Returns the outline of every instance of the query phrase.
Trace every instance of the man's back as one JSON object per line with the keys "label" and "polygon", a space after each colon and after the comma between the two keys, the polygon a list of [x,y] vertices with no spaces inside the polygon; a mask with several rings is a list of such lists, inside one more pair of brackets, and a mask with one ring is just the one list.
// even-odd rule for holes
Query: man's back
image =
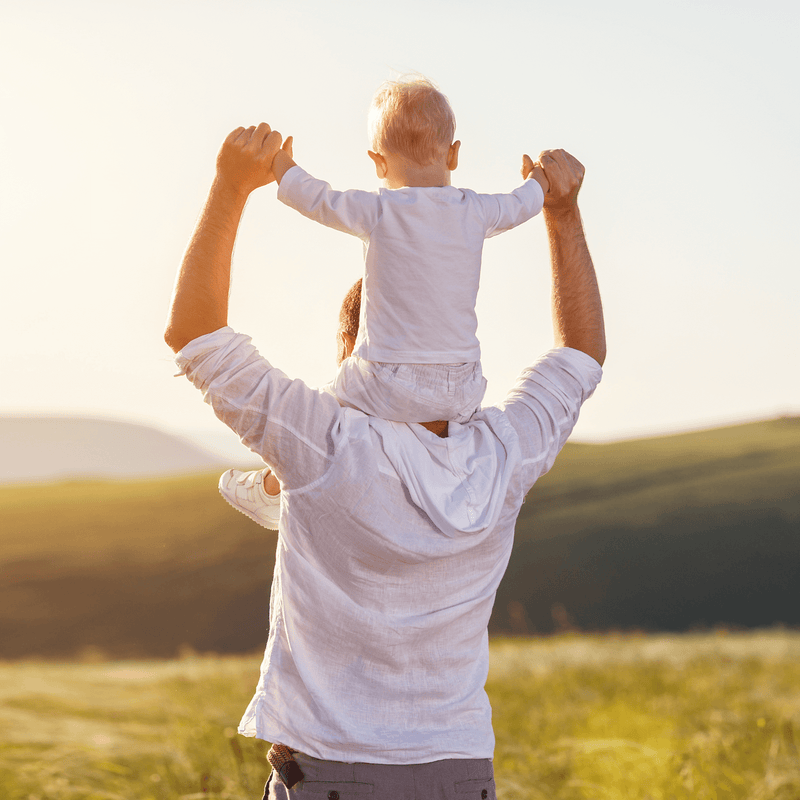
{"label": "man's back", "polygon": [[599,364],[578,350],[555,350],[523,374],[503,405],[482,410],[467,425],[450,424],[450,435],[442,440],[421,426],[389,423],[340,406],[331,396],[289,379],[259,356],[247,338],[224,329],[189,344],[178,360],[221,418],[273,466],[282,484],[282,516],[270,613],[270,634],[258,689],[242,721],[240,732],[291,746],[322,759],[379,763],[420,763],[448,758],[491,758],[494,744],[489,703],[484,688],[488,667],[487,626],[495,595],[512,550],[514,525],[520,505],[533,482],[550,467],[576,421],[579,409],[600,378]]}

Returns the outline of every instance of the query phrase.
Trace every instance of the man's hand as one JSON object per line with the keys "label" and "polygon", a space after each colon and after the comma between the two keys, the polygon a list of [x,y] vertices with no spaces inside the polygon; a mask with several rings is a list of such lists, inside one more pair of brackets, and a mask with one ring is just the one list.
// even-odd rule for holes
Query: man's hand
{"label": "man's hand", "polygon": [[[235,129],[225,140],[217,157],[216,175],[204,208],[188,246],[178,273],[165,334],[166,343],[176,352],[194,339],[217,330],[227,325],[228,304],[232,253],[240,221],[248,196],[253,190],[274,180],[273,161],[276,153],[281,151],[281,135],[264,123],[256,127]],[[283,144],[283,152],[291,155],[293,140],[289,136]]]}
{"label": "man's hand", "polygon": [[556,346],[580,350],[593,358],[602,366],[606,356],[605,327],[601,300],[592,259],[587,246],[577,199],[585,171],[583,165],[564,150],[548,150],[540,153],[540,162],[546,172],[551,187],[544,200],[544,217],[550,246],[552,273],[552,313]]}
{"label": "man's hand", "polygon": [[275,180],[273,169],[273,160],[277,152],[281,150],[291,158],[292,154],[292,137],[288,137],[283,143],[281,133],[272,130],[268,124],[262,123],[257,126],[238,128],[230,133],[224,142],[217,158],[217,178],[222,185],[245,197],[257,188],[268,184]]}
{"label": "man's hand", "polygon": [[544,208],[549,211],[570,210],[577,208],[577,198],[585,172],[583,165],[565,150],[557,149],[543,151],[539,157],[539,162],[544,169],[549,183],[549,191],[545,193]]}
{"label": "man's hand", "polygon": [[549,181],[540,163],[534,163],[530,156],[526,154],[523,157],[521,172],[523,179],[534,178],[540,185],[545,195],[547,195],[549,188]]}

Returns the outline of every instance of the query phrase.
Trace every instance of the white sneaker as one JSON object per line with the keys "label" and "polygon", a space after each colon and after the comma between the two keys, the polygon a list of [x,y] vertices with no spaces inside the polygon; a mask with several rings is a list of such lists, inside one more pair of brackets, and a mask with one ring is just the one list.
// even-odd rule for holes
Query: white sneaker
{"label": "white sneaker", "polygon": [[224,499],[237,510],[245,514],[260,525],[271,530],[278,530],[280,515],[280,494],[272,496],[266,493],[263,487],[264,474],[271,471],[267,468],[263,470],[247,472],[231,469],[222,474],[219,483],[219,490]]}

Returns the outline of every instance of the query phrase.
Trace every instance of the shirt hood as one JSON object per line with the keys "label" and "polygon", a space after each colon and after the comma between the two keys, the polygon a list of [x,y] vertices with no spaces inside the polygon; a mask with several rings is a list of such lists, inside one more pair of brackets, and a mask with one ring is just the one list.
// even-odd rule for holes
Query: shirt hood
{"label": "shirt hood", "polygon": [[384,453],[409,493],[413,502],[426,513],[437,528],[446,536],[479,534],[495,526],[503,506],[511,477],[521,458],[516,432],[497,408],[480,410],[467,424],[449,422],[449,437],[440,438],[419,424],[408,425],[380,420],[374,421],[379,436],[384,425],[394,429],[381,437]]}

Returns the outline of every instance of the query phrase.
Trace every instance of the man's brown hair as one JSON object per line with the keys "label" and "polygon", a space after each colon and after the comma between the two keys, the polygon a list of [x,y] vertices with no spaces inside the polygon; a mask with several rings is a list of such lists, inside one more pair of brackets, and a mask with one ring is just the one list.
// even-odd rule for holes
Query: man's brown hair
{"label": "man's brown hair", "polygon": [[359,326],[362,284],[362,280],[360,277],[348,291],[344,299],[340,310],[339,319],[339,331],[355,337],[358,335]]}

